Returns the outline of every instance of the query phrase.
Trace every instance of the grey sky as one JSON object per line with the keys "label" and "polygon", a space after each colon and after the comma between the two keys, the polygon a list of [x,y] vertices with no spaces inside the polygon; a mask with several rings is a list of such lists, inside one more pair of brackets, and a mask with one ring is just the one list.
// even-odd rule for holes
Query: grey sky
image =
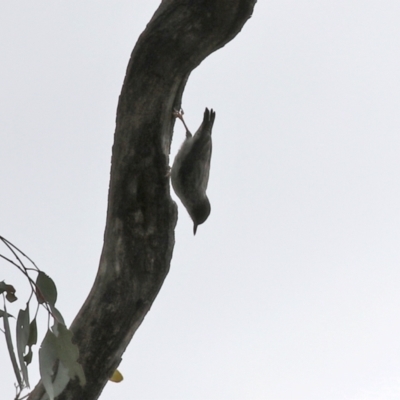
{"label": "grey sky", "polygon": [[[351,400],[400,399],[400,156],[400,3],[396,1],[270,1],[258,1],[253,17],[234,41],[205,60],[191,75],[182,101],[187,124],[193,132],[200,124],[205,106],[217,110],[213,134],[213,154],[208,194],[212,205],[210,217],[193,238],[191,220],[180,204],[172,269],[157,299],[124,356],[120,369],[126,379],[120,384],[107,384],[102,399],[194,399]],[[57,283],[59,292],[58,306],[70,324],[94,281],[102,244],[116,106],[130,52],[160,1],[76,2],[20,0],[0,4],[0,144],[1,194],[0,233],[28,253]],[[9,360],[1,361],[3,399],[13,397],[13,377]],[[0,263],[0,278],[15,284],[23,307],[23,281],[6,265]],[[184,128],[177,122],[171,158],[184,139]],[[5,353],[4,340],[0,340],[0,355]]]}

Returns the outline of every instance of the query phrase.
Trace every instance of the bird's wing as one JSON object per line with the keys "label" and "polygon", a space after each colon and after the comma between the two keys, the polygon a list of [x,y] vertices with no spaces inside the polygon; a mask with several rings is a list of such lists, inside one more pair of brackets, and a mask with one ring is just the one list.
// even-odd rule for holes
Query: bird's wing
{"label": "bird's wing", "polygon": [[180,183],[194,198],[204,197],[208,185],[212,147],[211,133],[215,117],[215,112],[206,108],[204,115],[203,121],[196,133],[191,137],[187,138],[177,156],[180,162],[179,170],[173,167],[173,174],[177,175],[175,181]]}

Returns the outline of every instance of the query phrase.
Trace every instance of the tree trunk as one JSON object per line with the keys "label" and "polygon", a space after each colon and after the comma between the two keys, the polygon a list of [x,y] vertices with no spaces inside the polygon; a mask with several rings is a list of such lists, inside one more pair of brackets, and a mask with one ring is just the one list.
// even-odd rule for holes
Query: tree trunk
{"label": "tree trunk", "polygon": [[[106,226],[103,246],[98,273],[90,294],[72,324],[74,339],[80,350],[80,360],[88,383],[82,388],[77,379],[71,381],[57,400],[91,400],[99,397],[107,381],[119,364],[124,351],[149,310],[159,291],[168,272],[174,245],[174,230],[177,219],[177,208],[170,196],[169,173],[169,155],[174,121],[172,110],[180,108],[182,94],[190,73],[210,54],[223,46],[236,36],[252,13],[256,0],[163,0],[132,51],[119,101],[114,140]],[[30,400],[45,398],[43,387],[40,382],[29,396]]]}

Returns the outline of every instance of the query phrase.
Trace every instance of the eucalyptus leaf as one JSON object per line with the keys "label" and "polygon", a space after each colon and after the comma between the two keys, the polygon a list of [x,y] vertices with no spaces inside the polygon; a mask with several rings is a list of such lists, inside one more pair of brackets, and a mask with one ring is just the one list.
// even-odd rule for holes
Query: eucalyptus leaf
{"label": "eucalyptus leaf", "polygon": [[72,343],[72,339],[73,333],[64,325],[59,324],[58,328],[59,334],[57,342],[57,351],[59,358],[61,362],[68,370],[69,375],[71,378],[78,377],[81,385],[82,386],[86,384],[86,380],[82,366],[78,363],[79,351],[78,346]]}
{"label": "eucalyptus leaf", "polygon": [[37,342],[37,329],[36,318],[31,321],[31,322],[29,326],[29,335],[27,345],[29,348],[28,352],[23,358],[27,366],[31,363],[33,355],[32,348],[32,346],[36,344]]}
{"label": "eucalyptus leaf", "polygon": [[42,343],[39,353],[40,370],[42,381],[50,400],[52,400],[62,392],[70,379],[78,377],[82,387],[86,382],[86,380],[82,366],[78,363],[79,351],[77,346],[72,343],[72,332],[63,324],[59,323],[55,323],[51,330],[48,331]]}
{"label": "eucalyptus leaf", "polygon": [[33,357],[33,353],[31,349],[31,347],[30,347],[27,354],[23,357],[24,363],[25,361],[26,365],[29,365],[31,362]]}
{"label": "eucalyptus leaf", "polygon": [[[41,296],[37,296],[39,304],[43,303],[43,300],[53,306],[55,305],[57,298],[57,291],[56,286],[54,282],[48,275],[41,271],[40,271],[36,280],[36,284],[40,292]],[[43,299],[40,299],[42,295]]]}
{"label": "eucalyptus leaf", "polygon": [[15,296],[15,289],[13,285],[9,285],[3,281],[1,281],[0,284],[0,294],[6,292],[6,299],[11,303],[13,303],[16,299],[17,301],[17,296]]}
{"label": "eucalyptus leaf", "polygon": [[64,390],[71,378],[70,378],[68,369],[61,363],[59,363],[58,366],[56,375],[54,379],[53,384],[54,395],[55,397],[62,393],[63,389]]}
{"label": "eucalyptus leaf", "polygon": [[18,314],[17,321],[16,329],[17,347],[17,352],[21,370],[25,385],[29,387],[29,383],[27,367],[24,359],[24,355],[27,344],[28,343],[30,326],[29,315],[29,308],[28,303],[25,310],[20,310]]}
{"label": "eucalyptus leaf", "polygon": [[16,359],[12,341],[10,327],[8,319],[8,314],[7,312],[5,302],[4,305],[5,311],[3,315],[4,332],[5,334],[7,347],[12,365],[13,367],[14,373],[18,382],[19,387],[22,388],[23,384],[17,361]]}
{"label": "eucalyptus leaf", "polygon": [[16,290],[15,289],[12,285],[6,284],[5,281],[1,281],[0,284],[0,294],[4,292],[10,292],[15,293]]}
{"label": "eucalyptus leaf", "polygon": [[16,290],[15,289],[12,285],[7,284],[3,281],[1,281],[0,284],[0,294],[6,292],[6,296],[7,300],[11,303],[17,300],[17,298],[15,295]]}
{"label": "eucalyptus leaf", "polygon": [[36,318],[32,320],[29,327],[29,336],[28,340],[27,345],[31,347],[33,345],[37,344],[37,327]]}
{"label": "eucalyptus leaf", "polygon": [[39,366],[42,382],[50,400],[54,400],[54,389],[53,385],[54,369],[55,363],[58,359],[57,354],[57,348],[56,346],[57,338],[54,333],[48,330],[39,350]]}
{"label": "eucalyptus leaf", "polygon": [[56,324],[60,324],[65,325],[65,323],[63,317],[58,309],[51,305],[50,304],[51,311],[56,323]]}
{"label": "eucalyptus leaf", "polygon": [[[0,310],[0,318],[4,316],[5,312],[4,310]],[[9,317],[15,318],[15,317],[8,313],[6,313],[9,318],[11,318]]]}

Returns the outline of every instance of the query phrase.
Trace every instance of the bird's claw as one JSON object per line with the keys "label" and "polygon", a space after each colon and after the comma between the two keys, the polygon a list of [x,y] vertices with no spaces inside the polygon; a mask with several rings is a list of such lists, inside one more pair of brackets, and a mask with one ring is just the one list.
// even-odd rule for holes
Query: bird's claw
{"label": "bird's claw", "polygon": [[174,109],[172,114],[173,114],[174,117],[177,118],[181,119],[183,122],[183,118],[184,112],[181,108],[180,110]]}
{"label": "bird's claw", "polygon": [[183,117],[184,113],[184,112],[181,108],[179,111],[175,109],[173,111],[173,115],[175,118],[179,118],[182,122],[186,130],[186,137],[188,138],[192,136],[192,135],[189,130],[185,122]]}

